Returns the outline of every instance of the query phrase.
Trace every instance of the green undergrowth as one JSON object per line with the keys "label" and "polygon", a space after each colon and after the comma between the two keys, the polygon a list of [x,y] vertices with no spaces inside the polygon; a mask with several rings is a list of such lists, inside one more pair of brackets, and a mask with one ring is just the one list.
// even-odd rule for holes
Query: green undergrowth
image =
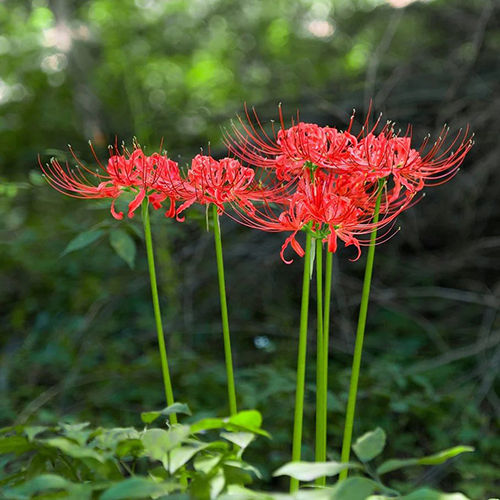
{"label": "green undergrowth", "polygon": [[[386,433],[379,428],[365,434],[354,443],[353,450],[358,459],[346,464],[335,461],[323,462],[289,462],[274,471],[273,477],[295,478],[302,481],[303,488],[293,495],[251,490],[252,482],[263,477],[260,470],[243,458],[246,449],[256,438],[268,440],[272,438],[262,427],[262,416],[257,410],[246,410],[226,418],[211,417],[192,420],[187,405],[177,403],[163,410],[142,412],[143,427],[92,428],[89,423],[61,423],[55,426],[20,425],[0,429],[0,497],[7,500],[48,499],[62,498],[78,500],[163,499],[286,499],[379,500],[391,498],[410,500],[467,500],[461,493],[445,494],[432,489],[407,485],[395,489],[390,482],[391,473],[403,468],[442,464],[462,453],[474,451],[470,446],[457,446],[426,457],[381,460],[380,456],[386,444]],[[169,418],[173,413],[182,414],[189,423],[170,424]],[[340,483],[336,477],[343,469],[350,469],[351,477]],[[328,479],[326,487],[314,488],[314,480],[325,475]]]}

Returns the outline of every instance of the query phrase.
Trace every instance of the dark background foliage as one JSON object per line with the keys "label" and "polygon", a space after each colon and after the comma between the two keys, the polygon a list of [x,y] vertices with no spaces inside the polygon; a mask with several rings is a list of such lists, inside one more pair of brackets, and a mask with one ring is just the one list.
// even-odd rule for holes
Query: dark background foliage
{"label": "dark background foliage", "polygon": [[[500,399],[496,377],[500,360],[498,232],[500,99],[500,12],[494,0],[439,0],[404,4],[403,0],[212,0],[34,1],[5,0],[0,3],[0,419],[4,424],[88,419],[97,425],[139,424],[138,412],[163,407],[162,391],[140,221],[113,221],[107,204],[66,199],[45,185],[37,166],[37,154],[67,159],[70,142],[81,158],[91,161],[88,138],[105,159],[106,144],[136,138],[152,152],[163,139],[171,157],[183,163],[209,143],[213,155],[223,155],[222,131],[246,103],[256,106],[263,121],[277,118],[277,104],[282,101],[287,118],[299,108],[302,120],[344,127],[354,106],[361,122],[369,104],[404,128],[411,122],[415,138],[437,133],[446,121],[455,131],[469,123],[477,139],[458,176],[443,187],[428,189],[426,198],[400,218],[401,231],[377,251],[355,434],[380,426],[388,432],[391,455],[405,457],[462,443],[476,446],[476,453],[428,472],[420,469],[402,479],[463,491],[476,499],[494,494],[498,475]],[[262,234],[223,220],[223,233],[240,407],[259,409],[274,440],[260,443],[247,458],[268,473],[289,458],[301,271],[300,258],[288,267],[278,258],[282,235]],[[212,235],[206,232],[204,212],[192,210],[183,224],[166,220],[158,212],[153,219],[163,307],[176,396],[199,414],[225,414],[225,384]],[[349,248],[335,257],[331,352],[329,442],[332,459],[338,457],[364,259],[352,263]],[[121,238],[137,245],[134,271],[118,257],[107,241],[108,234],[119,229]],[[67,243],[81,231],[103,228],[103,236],[87,248],[62,256]],[[311,370],[307,392],[305,458],[312,458],[314,378]]]}

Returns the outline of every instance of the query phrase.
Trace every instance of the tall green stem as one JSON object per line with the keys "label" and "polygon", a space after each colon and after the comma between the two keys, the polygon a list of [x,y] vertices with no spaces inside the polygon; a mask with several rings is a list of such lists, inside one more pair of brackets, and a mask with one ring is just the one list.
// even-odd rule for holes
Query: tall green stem
{"label": "tall green stem", "polygon": [[[148,202],[146,199],[142,204],[142,214],[145,237],[148,263],[150,278],[153,306],[157,333],[165,392],[167,406],[174,404],[174,399],[168,363],[165,340],[161,318],[156,275],[154,260],[153,246],[150,223]],[[174,413],[170,415],[170,420],[173,424],[177,423],[177,415]]]}
{"label": "tall green stem", "polygon": [[[323,268],[322,243],[319,238],[316,242],[316,273],[317,295],[317,346],[316,369],[316,435],[315,458],[316,462],[321,462],[326,461],[326,421],[324,417],[326,413],[325,384],[324,330],[323,327]],[[326,477],[321,477],[316,480],[317,485],[324,485],[326,481]]]}
{"label": "tall green stem", "polygon": [[[375,250],[375,244],[377,232],[376,226],[371,233],[366,265],[362,293],[355,344],[349,393],[347,405],[346,417],[341,456],[341,462],[348,462],[350,457],[350,452],[354,421],[355,409],[362,353],[367,314]],[[380,206],[383,186],[381,182],[375,207],[373,221],[374,224],[378,223]],[[339,480],[345,479],[349,473],[347,469],[340,473]]]}
{"label": "tall green stem", "polygon": [[[301,457],[302,432],[303,424],[303,411],[305,387],[305,379],[307,340],[308,315],[309,305],[310,278],[311,268],[311,242],[312,238],[311,234],[307,231],[304,261],[304,267],[301,308],[298,354],[297,369],[296,392],[294,422],[292,452],[292,461],[299,461]],[[299,480],[292,478],[290,482],[290,491],[294,492],[298,490]]]}
{"label": "tall green stem", "polygon": [[219,287],[220,300],[224,346],[227,380],[227,384],[230,414],[233,415],[237,413],[236,395],[234,378],[229,326],[226,292],[225,286],[224,267],[222,249],[222,244],[219,217],[216,205],[212,205],[212,209],[217,266]]}
{"label": "tall green stem", "polygon": [[331,297],[332,277],[333,257],[333,253],[327,250],[325,268],[324,312],[323,327],[324,335],[323,333],[324,361],[325,376],[324,389],[325,410],[324,418],[326,423],[327,415],[327,404],[326,404],[328,385],[328,367],[329,351],[330,317]]}

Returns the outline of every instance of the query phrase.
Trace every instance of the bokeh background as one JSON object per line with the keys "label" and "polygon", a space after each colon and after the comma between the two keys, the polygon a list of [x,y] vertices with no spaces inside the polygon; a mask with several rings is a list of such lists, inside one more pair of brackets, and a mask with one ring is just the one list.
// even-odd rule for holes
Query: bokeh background
{"label": "bokeh background", "polygon": [[[162,389],[140,220],[112,220],[107,203],[66,199],[44,184],[36,157],[68,159],[68,142],[84,161],[92,161],[87,141],[106,159],[106,144],[137,139],[152,152],[163,142],[172,157],[183,164],[209,143],[213,156],[225,155],[221,132],[247,104],[256,107],[263,122],[276,119],[279,101],[289,119],[300,109],[301,119],[344,128],[354,107],[361,122],[372,98],[374,110],[404,127],[413,123],[415,138],[437,133],[445,122],[455,131],[469,123],[477,141],[458,176],[442,187],[428,189],[425,200],[400,217],[401,232],[378,248],[360,388],[355,435],[381,425],[389,435],[386,457],[420,455],[461,443],[476,446],[477,452],[431,470],[417,469],[393,478],[465,492],[478,500],[495,494],[500,462],[498,368],[500,361],[499,171],[500,143],[500,7],[494,0],[441,0],[414,2],[407,0],[81,0],[1,0],[0,5],[0,416],[1,424],[89,420],[96,425],[139,425],[139,411],[162,408]],[[224,219],[222,225],[240,408],[259,408],[274,439],[256,444],[248,458],[267,474],[289,459],[301,274],[301,259],[288,266],[278,258],[283,235],[262,234]],[[205,226],[205,213],[193,209],[183,224],[164,219],[158,212],[153,219],[164,318],[177,400],[188,403],[198,416],[227,413],[213,241]],[[329,441],[331,458],[338,458],[364,260],[351,263],[352,249],[340,250],[335,258],[331,349]],[[312,458],[314,375],[309,372],[306,398],[305,458]],[[88,230],[100,231],[92,245],[64,254],[70,240]],[[314,346],[311,334],[310,363],[312,367]],[[115,251],[119,247],[128,264]]]}

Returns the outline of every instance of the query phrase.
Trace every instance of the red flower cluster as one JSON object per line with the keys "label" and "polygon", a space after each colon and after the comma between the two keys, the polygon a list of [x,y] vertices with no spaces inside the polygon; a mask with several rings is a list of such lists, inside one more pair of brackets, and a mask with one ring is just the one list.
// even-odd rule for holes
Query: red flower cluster
{"label": "red flower cluster", "polygon": [[[367,242],[362,238],[377,228],[390,227],[396,216],[415,202],[415,195],[426,186],[442,183],[454,176],[472,144],[467,132],[458,135],[449,146],[444,147],[448,130],[444,129],[437,141],[428,148],[429,138],[417,149],[411,148],[411,135],[398,136],[389,123],[376,134],[377,124],[367,132],[367,122],[358,136],[351,134],[353,118],[346,131],[300,122],[289,128],[285,128],[280,108],[281,129],[271,136],[266,133],[257,116],[252,121],[247,112],[247,121],[240,120],[240,127],[234,127],[232,135],[226,136],[226,142],[231,152],[243,161],[273,172],[277,180],[286,181],[295,178],[294,188],[281,198],[251,211],[238,210],[240,218],[244,224],[261,230],[292,232],[283,245],[281,255],[290,244],[299,256],[305,254],[295,238],[299,230],[311,231],[316,238],[328,242],[329,251],[335,252],[338,239],[357,248],[359,258],[361,245]],[[374,218],[377,201],[380,207],[378,215]]]}
{"label": "red flower cluster", "polygon": [[[237,160],[228,157],[218,161],[210,156],[197,155],[192,161],[186,175],[182,175],[179,165],[166,156],[157,153],[147,156],[138,145],[130,154],[125,148],[120,154],[116,148],[110,150],[110,157],[105,167],[98,159],[93,149],[94,156],[100,168],[96,171],[91,170],[82,163],[70,149],[77,165],[73,170],[68,164],[62,166],[55,158],[45,165],[39,163],[47,181],[57,190],[67,195],[77,198],[111,198],[111,213],[118,221],[125,215],[115,209],[115,203],[124,192],[134,193],[134,197],[128,206],[128,217],[132,218],[145,198],[156,209],[160,209],[165,201],[169,203],[165,216],[183,220],[180,215],[184,210],[195,203],[205,205],[213,203],[218,207],[220,213],[224,212],[224,205],[228,203],[235,204],[252,213],[252,200],[273,199],[273,189],[266,189],[262,181],[257,179],[254,170],[244,166]],[[180,206],[175,205],[180,201]]]}
{"label": "red flower cluster", "polygon": [[145,198],[156,210],[167,204],[166,216],[183,220],[181,214],[193,204],[216,205],[221,215],[229,204],[237,214],[236,219],[251,227],[274,232],[290,232],[283,245],[281,255],[285,263],[284,252],[289,245],[301,256],[305,253],[295,237],[300,230],[309,231],[318,239],[328,243],[328,250],[335,252],[339,238],[346,246],[354,245],[358,258],[366,236],[376,229],[386,227],[390,230],[396,216],[415,202],[417,194],[426,186],[445,182],[455,174],[472,144],[466,131],[454,138],[449,146],[444,146],[449,131],[445,130],[432,145],[427,138],[418,150],[412,147],[410,130],[403,136],[396,134],[390,123],[377,132],[377,124],[369,130],[367,119],[361,133],[356,136],[352,133],[353,117],[346,131],[299,121],[286,129],[280,109],[281,128],[270,135],[266,133],[256,114],[233,129],[233,134],[226,136],[226,142],[234,158],[215,159],[210,156],[196,155],[184,175],[178,164],[162,154],[146,155],[137,144],[130,154],[125,148],[121,152],[115,147],[110,149],[110,157],[105,167],[91,149],[100,168],[95,172],[83,165],[73,153],[77,165],[74,170],[54,160],[42,168],[49,183],[59,191],[77,198],[111,198],[111,213],[117,219],[122,219],[124,213],[115,209],[115,203],[124,192],[133,193],[133,199],[128,206],[128,217],[132,217]]}

